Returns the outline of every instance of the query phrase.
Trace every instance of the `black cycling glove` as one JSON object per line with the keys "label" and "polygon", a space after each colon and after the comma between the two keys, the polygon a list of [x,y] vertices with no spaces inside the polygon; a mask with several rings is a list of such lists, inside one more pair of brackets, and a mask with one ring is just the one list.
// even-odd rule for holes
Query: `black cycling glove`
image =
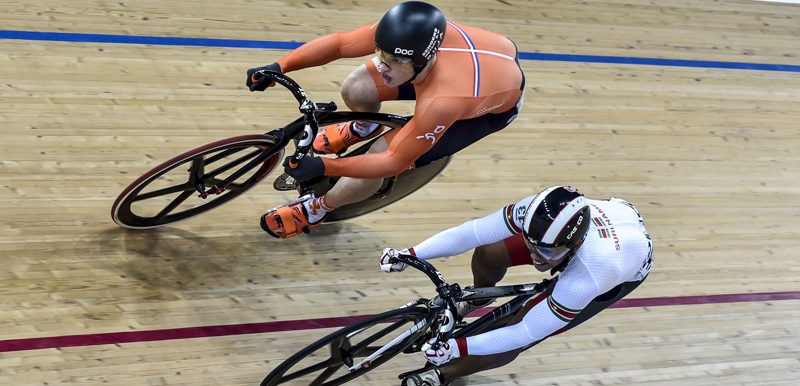
{"label": "black cycling glove", "polygon": [[251,92],[254,91],[265,91],[269,87],[273,87],[275,84],[275,82],[263,77],[259,79],[253,79],[253,75],[259,71],[264,70],[269,70],[277,72],[282,73],[282,71],[279,64],[277,62],[260,67],[251,68],[247,70],[247,77],[246,84]]}

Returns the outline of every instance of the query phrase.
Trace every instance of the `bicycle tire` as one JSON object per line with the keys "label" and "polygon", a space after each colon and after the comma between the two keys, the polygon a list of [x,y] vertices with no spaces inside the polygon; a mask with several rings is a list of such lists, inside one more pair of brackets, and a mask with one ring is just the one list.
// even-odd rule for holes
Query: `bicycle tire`
{"label": "bicycle tire", "polygon": [[[270,372],[259,385],[264,386],[273,386],[291,382],[298,384],[329,386],[339,385],[361,376],[391,359],[417,340],[426,333],[433,317],[432,313],[425,307],[418,306],[397,309],[373,316],[336,331],[320,339],[291,356]],[[361,354],[366,355],[381,346],[369,346],[379,339],[385,337],[393,332],[404,331],[420,323],[424,323],[418,329],[384,352],[365,366],[349,373],[345,361],[348,357],[351,362]],[[318,363],[291,371],[305,359],[321,349],[329,349],[330,357]],[[377,332],[368,336],[363,342],[352,344],[351,339],[362,333],[371,331],[371,327],[391,323]],[[316,373],[323,372],[309,383],[295,383],[303,376]],[[361,347],[364,342],[368,342],[365,347]],[[337,377],[336,372],[343,373]],[[350,351],[355,348],[361,351]],[[335,376],[334,380],[329,378]]]}
{"label": "bicycle tire", "polygon": [[[270,149],[277,143],[272,135],[245,135],[226,138],[209,143],[184,152],[154,167],[128,185],[117,197],[111,208],[111,215],[114,222],[122,227],[132,229],[147,229],[181,221],[195,216],[220,206],[241,195],[261,181],[279,165],[283,157],[284,149],[281,149],[258,166],[254,166],[255,172],[249,173],[243,181],[238,180],[226,190],[203,200],[201,204],[189,207],[178,212],[169,211],[165,214],[160,211],[152,216],[134,212],[131,206],[140,201],[146,201],[139,196],[147,188],[171,171],[181,166],[200,160],[206,161],[206,156],[222,155],[223,151],[232,155],[248,149],[253,155]],[[182,205],[191,195],[198,193],[192,184],[191,168],[186,174],[190,175],[186,182],[164,188],[161,191],[171,191],[163,196],[177,192],[177,197],[164,207],[164,211],[183,196],[178,205]],[[142,195],[153,194],[159,191],[154,191]],[[159,198],[162,196],[156,195],[151,198]]]}

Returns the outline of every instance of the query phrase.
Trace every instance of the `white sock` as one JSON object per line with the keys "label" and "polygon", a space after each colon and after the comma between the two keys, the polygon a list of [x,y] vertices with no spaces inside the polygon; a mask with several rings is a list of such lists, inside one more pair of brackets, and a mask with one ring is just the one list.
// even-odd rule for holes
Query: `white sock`
{"label": "white sock", "polygon": [[356,121],[352,126],[353,131],[360,137],[365,137],[369,135],[376,129],[381,125],[377,124],[379,123],[369,122]]}
{"label": "white sock", "polygon": [[306,200],[303,204],[305,208],[308,215],[308,219],[309,223],[313,224],[319,222],[327,213],[334,209],[327,206],[324,201],[324,196],[308,200]]}

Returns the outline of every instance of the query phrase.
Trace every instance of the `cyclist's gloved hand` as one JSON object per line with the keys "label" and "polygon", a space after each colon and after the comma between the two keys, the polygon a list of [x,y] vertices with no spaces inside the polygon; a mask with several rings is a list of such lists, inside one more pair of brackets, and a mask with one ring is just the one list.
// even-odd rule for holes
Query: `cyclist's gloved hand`
{"label": "cyclist's gloved hand", "polygon": [[402,271],[406,268],[407,264],[402,262],[391,263],[389,259],[397,257],[400,253],[406,255],[410,253],[408,249],[397,250],[393,248],[385,248],[382,253],[380,260],[380,269],[384,272],[398,272]]}
{"label": "cyclist's gloved hand", "polygon": [[304,156],[299,161],[298,165],[293,169],[289,164],[291,157],[286,157],[283,163],[285,173],[289,175],[299,182],[304,183],[312,179],[326,175],[325,174],[325,167],[322,158],[313,156]]}
{"label": "cyclist's gloved hand", "polygon": [[272,87],[276,84],[274,81],[270,81],[263,77],[254,81],[253,75],[259,71],[264,70],[269,70],[278,72],[283,73],[278,62],[270,64],[261,67],[257,67],[248,69],[247,72],[246,86],[248,86],[250,91],[265,91],[267,87]]}
{"label": "cyclist's gloved hand", "polygon": [[431,338],[422,346],[421,350],[427,361],[437,366],[441,366],[451,360],[460,357],[461,355],[458,345],[455,339],[450,339],[439,347],[436,351],[432,349],[432,344],[435,340],[435,338]]}

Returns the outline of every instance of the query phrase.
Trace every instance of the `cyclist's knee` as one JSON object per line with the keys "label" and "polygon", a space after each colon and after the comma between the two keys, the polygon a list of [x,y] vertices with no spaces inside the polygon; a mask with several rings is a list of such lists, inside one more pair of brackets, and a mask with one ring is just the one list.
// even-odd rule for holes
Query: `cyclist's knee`
{"label": "cyclist's knee", "polygon": [[500,243],[489,244],[480,246],[474,249],[472,259],[473,265],[477,265],[489,268],[507,268],[511,266],[511,263],[508,254],[509,253],[501,241]]}
{"label": "cyclist's knee", "polygon": [[371,76],[363,64],[355,70],[342,82],[341,95],[346,105],[353,111],[366,111],[377,112],[380,108],[380,102],[377,88]]}
{"label": "cyclist's knee", "polygon": [[497,367],[505,366],[515,360],[523,350],[522,349],[513,350],[505,353],[498,354],[497,361]]}
{"label": "cyclist's knee", "polygon": [[387,142],[383,137],[379,138],[372,144],[368,150],[368,153],[380,153],[384,152],[389,149],[388,148],[388,142]]}

